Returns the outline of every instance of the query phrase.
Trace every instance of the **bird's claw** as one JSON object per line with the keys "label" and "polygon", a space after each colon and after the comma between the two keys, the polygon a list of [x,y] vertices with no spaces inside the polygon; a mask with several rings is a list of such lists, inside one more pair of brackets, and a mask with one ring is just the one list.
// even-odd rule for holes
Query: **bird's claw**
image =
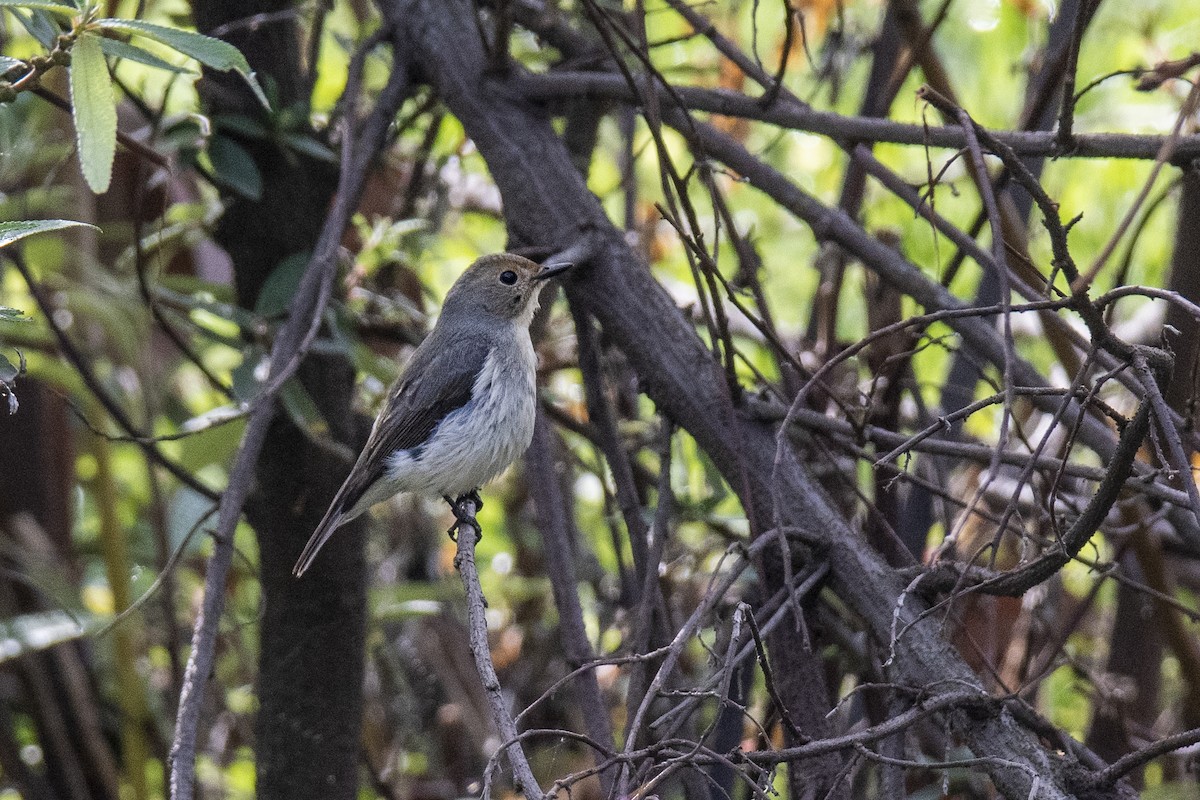
{"label": "bird's claw", "polygon": [[[475,516],[483,507],[483,502],[480,497],[478,489],[474,489],[456,499],[451,499],[449,495],[444,495],[443,499],[448,503],[456,519],[455,523],[446,531],[452,540],[457,541],[457,535],[461,526],[466,525],[474,529],[477,536],[481,535],[481,530]],[[465,505],[469,502],[474,505],[474,512],[468,512]]]}

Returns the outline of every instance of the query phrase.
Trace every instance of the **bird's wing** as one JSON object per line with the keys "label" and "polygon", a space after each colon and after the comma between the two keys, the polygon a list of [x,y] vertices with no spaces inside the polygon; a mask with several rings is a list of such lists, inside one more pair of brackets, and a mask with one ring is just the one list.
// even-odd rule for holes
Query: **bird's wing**
{"label": "bird's wing", "polygon": [[481,337],[428,349],[428,357],[418,359],[416,355],[402,378],[392,389],[385,409],[377,419],[367,444],[347,484],[347,493],[343,499],[346,508],[352,507],[375,481],[382,477],[387,465],[387,460],[395,451],[412,449],[424,443],[444,418],[470,401],[473,386],[490,350],[490,343]]}
{"label": "bird's wing", "polygon": [[376,420],[364,450],[306,545],[293,571],[298,577],[306,570],[323,544],[346,519],[346,514],[385,473],[388,457],[398,450],[411,449],[425,442],[443,418],[470,402],[473,386],[491,348],[489,339],[481,336],[449,342],[435,329],[414,354],[402,375],[390,391],[386,407]]}

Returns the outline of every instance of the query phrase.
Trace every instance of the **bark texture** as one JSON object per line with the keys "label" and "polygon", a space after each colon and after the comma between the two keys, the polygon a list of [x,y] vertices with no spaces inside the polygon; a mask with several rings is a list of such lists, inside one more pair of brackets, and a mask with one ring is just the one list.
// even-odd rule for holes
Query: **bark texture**
{"label": "bark texture", "polygon": [[[256,723],[257,791],[259,798],[348,800],[357,797],[361,729],[365,618],[365,572],[361,521],[345,526],[322,554],[322,563],[299,581],[291,575],[291,567],[349,468],[303,434],[282,410],[271,426],[256,472],[256,486],[246,511],[257,537],[261,567],[262,615],[257,687],[259,706]],[[282,260],[312,250],[335,186],[336,172],[328,164],[282,149],[274,143],[221,131],[250,153],[263,179],[262,199],[256,201],[231,195],[216,237],[233,259],[239,304],[252,309],[265,280]],[[296,17],[278,14],[295,5],[285,0],[246,3],[227,0],[196,0],[193,5],[198,27],[205,32],[226,24],[223,37],[243,50],[260,79],[274,85],[281,107],[306,102],[307,67],[301,60]],[[354,373],[344,358],[309,354],[296,377],[329,424],[331,437],[354,448],[361,438],[350,408]],[[207,74],[202,90],[209,114],[244,114],[263,121],[263,112],[235,76]],[[271,19],[266,25],[246,26],[243,21],[259,13]]]}

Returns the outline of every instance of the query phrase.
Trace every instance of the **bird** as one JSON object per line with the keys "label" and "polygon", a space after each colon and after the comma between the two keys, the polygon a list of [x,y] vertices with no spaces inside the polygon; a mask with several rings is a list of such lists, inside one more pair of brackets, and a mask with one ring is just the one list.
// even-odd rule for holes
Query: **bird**
{"label": "bird", "polygon": [[458,279],[447,294],[435,326],[415,351],[391,389],[358,459],[302,551],[292,573],[301,577],[336,530],[377,503],[403,492],[448,499],[458,516],[461,501],[468,496],[478,504],[478,489],[520,457],[532,441],[536,409],[536,359],[529,328],[546,282],[573,266],[570,262],[539,264],[513,253],[496,253],[478,258]]}

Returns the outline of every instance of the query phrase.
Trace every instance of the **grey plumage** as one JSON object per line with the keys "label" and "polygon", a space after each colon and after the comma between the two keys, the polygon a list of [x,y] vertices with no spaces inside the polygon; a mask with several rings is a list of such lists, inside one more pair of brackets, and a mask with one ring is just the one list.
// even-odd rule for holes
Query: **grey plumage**
{"label": "grey plumage", "polygon": [[357,462],[306,545],[293,571],[298,577],[306,571],[325,542],[340,527],[376,504],[404,490],[431,495],[461,495],[490,480],[523,452],[532,436],[535,407],[535,358],[528,330],[544,280],[570,265],[541,269],[531,261],[509,253],[479,258],[450,289],[434,329],[420,345],[392,389]]}

